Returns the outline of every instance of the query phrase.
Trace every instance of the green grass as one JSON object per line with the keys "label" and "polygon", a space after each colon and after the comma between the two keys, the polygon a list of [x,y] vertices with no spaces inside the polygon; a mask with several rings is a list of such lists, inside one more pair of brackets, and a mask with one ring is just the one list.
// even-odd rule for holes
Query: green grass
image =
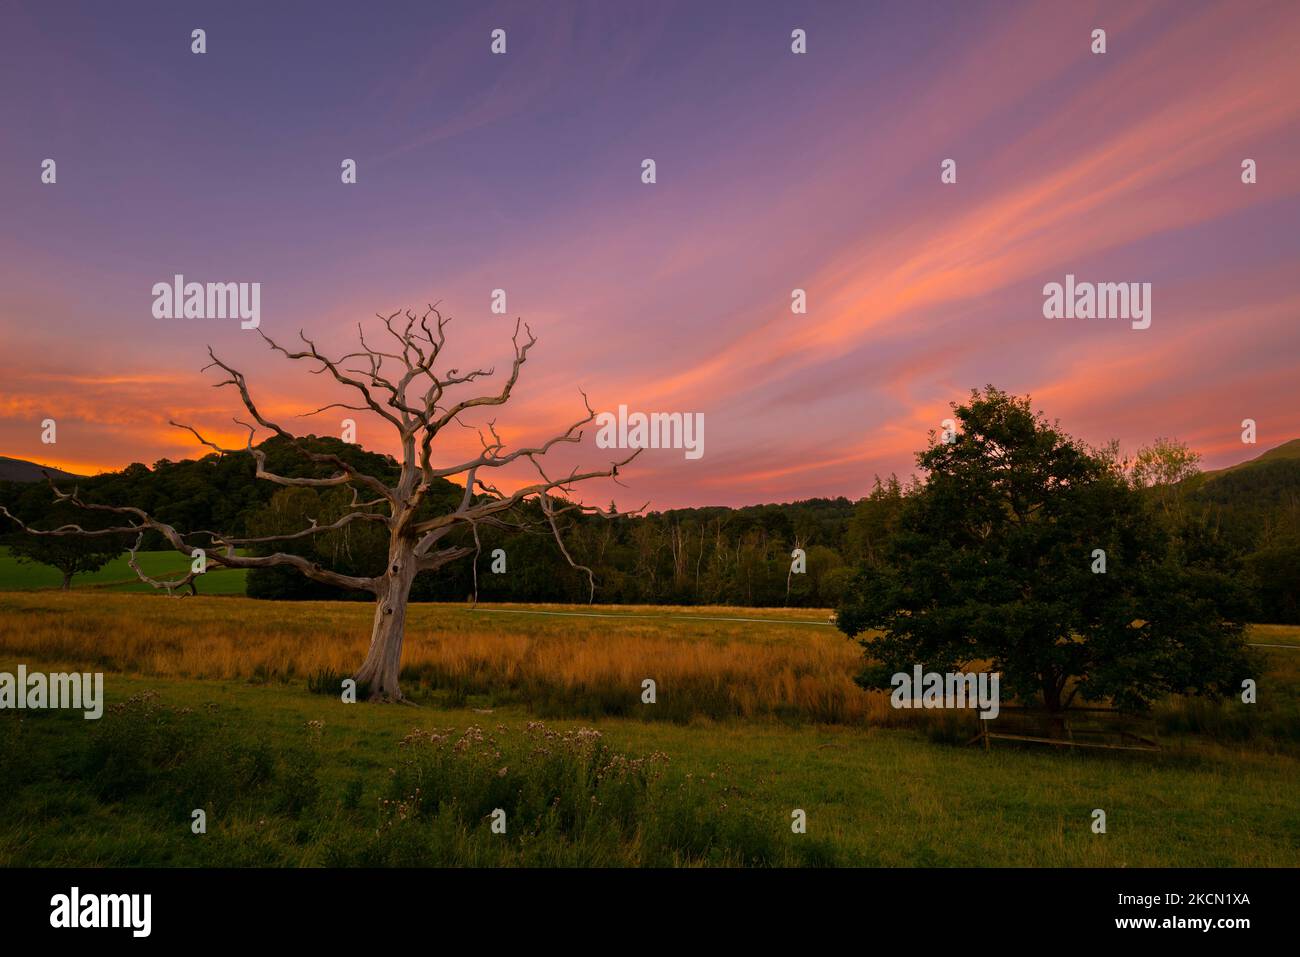
{"label": "green grass", "polygon": [[[0,807],[0,865],[76,865],[583,864],[742,863],[896,866],[1294,866],[1300,849],[1295,756],[1183,739],[1161,755],[1136,757],[1008,749],[980,750],[939,745],[912,731],[752,722],[649,723],[620,719],[547,722],[557,732],[595,726],[609,747],[632,758],[664,752],[662,776],[652,787],[615,792],[605,818],[541,820],[535,807],[538,790],[558,794],[587,772],[570,761],[529,764],[521,744],[530,715],[518,706],[494,709],[348,705],[298,685],[183,680],[108,675],[105,682],[110,703],[157,691],[160,712],[185,729],[156,742],[161,719],[139,714],[140,702],[93,722],[68,712],[0,712],[0,763],[7,767]],[[507,836],[492,835],[480,812],[498,798],[483,789],[487,766],[462,768],[446,754],[415,762],[401,741],[413,729],[456,729],[456,737],[473,724],[496,737],[520,791],[521,813]],[[399,806],[417,780],[426,780],[442,801],[403,812]],[[206,836],[190,833],[189,808],[211,807]],[[808,833],[794,836],[788,825],[793,808],[807,811]],[[1091,833],[1092,809],[1106,810],[1108,833]]]}
{"label": "green grass", "polygon": [[[18,561],[7,548],[0,547],[0,591],[21,590],[59,589],[62,583],[62,573],[50,566]],[[142,581],[128,564],[128,554],[124,553],[95,572],[75,575],[71,584],[72,589],[99,589],[115,592],[154,592],[153,587]],[[138,556],[138,562],[148,576],[161,580],[178,578],[188,572],[191,563],[175,551],[142,552]],[[224,569],[214,566],[197,582],[201,594],[217,595],[244,594],[247,571],[243,569]]]}
{"label": "green grass", "polygon": [[[410,610],[403,682],[420,707],[342,703],[332,689],[364,656],[371,609],[366,605],[46,592],[0,595],[0,671],[104,670],[110,708],[99,722],[74,713],[0,711],[0,865],[79,866],[584,865],[1295,866],[1300,856],[1300,627],[1256,626],[1250,631],[1261,658],[1258,705],[1167,698],[1153,713],[1163,752],[1130,754],[995,745],[992,751],[955,746],[921,725],[886,727],[897,714],[887,707],[831,712],[799,689],[832,689],[860,664],[856,649],[829,627],[798,624],[819,613],[745,609],[601,609],[543,606],[469,609],[462,605],[420,605]],[[792,676],[765,689],[772,701],[802,705],[745,712],[709,707],[710,679],[726,692],[753,690],[788,669]],[[643,675],[657,674],[664,719],[647,720],[636,693]],[[486,820],[494,806],[508,809],[508,834],[493,835]],[[190,810],[207,809],[208,833],[190,833]],[[572,734],[584,726],[599,730],[601,751]],[[790,833],[792,810],[807,812],[808,833]],[[471,725],[483,728],[484,740],[455,750]],[[1108,833],[1090,831],[1095,808],[1107,812]],[[309,675],[334,675],[312,694]],[[558,738],[528,727],[541,716]],[[710,618],[772,618],[762,625]],[[545,695],[530,694],[529,683],[546,679]]]}

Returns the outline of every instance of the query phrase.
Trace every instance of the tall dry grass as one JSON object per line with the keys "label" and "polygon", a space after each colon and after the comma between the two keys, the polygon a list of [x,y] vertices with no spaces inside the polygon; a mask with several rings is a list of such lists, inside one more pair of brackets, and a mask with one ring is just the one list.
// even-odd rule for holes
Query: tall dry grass
{"label": "tall dry grass", "polygon": [[[908,716],[890,709],[885,695],[865,692],[851,680],[861,667],[860,649],[833,628],[798,623],[821,618],[807,612],[763,611],[761,616],[781,623],[699,621],[702,616],[758,617],[727,609],[617,609],[622,619],[500,614],[459,605],[413,605],[409,612],[402,678],[407,688],[441,692],[458,704],[480,695],[495,703],[523,702],[542,715],[620,715],[677,720],[769,716],[816,722],[902,724]],[[189,598],[176,601],[154,596],[44,593],[0,594],[0,658],[164,677],[282,681],[342,677],[352,672],[364,657],[369,637],[371,606],[346,603],[275,603],[236,598]],[[648,678],[656,682],[656,704],[642,704],[642,682]]]}
{"label": "tall dry grass", "polygon": [[[772,717],[794,721],[925,727],[935,739],[960,741],[979,731],[972,712],[923,712],[891,709],[886,693],[864,691],[852,681],[863,665],[859,647],[825,623],[825,616],[804,610],[712,608],[642,608],[592,609],[585,606],[529,606],[530,610],[617,614],[620,618],[501,613],[500,608],[421,604],[410,606],[402,678],[405,690],[454,706],[523,703],[542,717],[613,715],[674,720]],[[331,691],[362,662],[368,642],[372,608],[364,603],[264,602],[232,597],[171,599],[150,595],[37,592],[0,593],[0,666],[24,663],[165,677],[307,683]],[[1284,649],[1268,654],[1261,705],[1246,712],[1211,702],[1173,697],[1158,703],[1153,714],[1163,732],[1201,734],[1235,741],[1260,738],[1277,742],[1300,741],[1300,654]],[[1255,640],[1300,644],[1300,629],[1260,626]],[[641,703],[643,680],[656,681],[657,703]],[[770,619],[764,623],[697,620],[709,616]]]}

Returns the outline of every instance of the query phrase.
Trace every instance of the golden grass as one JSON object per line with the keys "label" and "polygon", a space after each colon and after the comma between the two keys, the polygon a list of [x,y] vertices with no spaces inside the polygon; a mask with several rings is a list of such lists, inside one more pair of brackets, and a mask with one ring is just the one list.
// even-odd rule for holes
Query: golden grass
{"label": "golden grass", "polygon": [[[886,693],[862,691],[852,679],[862,668],[861,648],[827,623],[827,612],[814,610],[530,605],[468,607],[462,604],[415,604],[409,608],[402,681],[407,693],[436,691],[451,705],[524,703],[543,716],[622,716],[679,720],[767,716],[828,723],[937,727],[947,721],[952,739],[978,727],[972,714],[918,712],[890,708]],[[185,679],[293,682],[317,676],[331,688],[360,664],[367,649],[372,611],[370,604],[333,602],[265,602],[233,597],[167,598],[159,595],[44,592],[0,592],[0,661]],[[1299,660],[1291,650],[1274,650],[1262,686],[1267,695],[1266,736],[1294,736]],[[1156,714],[1170,730],[1211,730],[1225,720],[1217,704],[1172,698],[1160,703]],[[1254,626],[1253,642],[1300,644],[1300,627]],[[654,679],[658,700],[652,707],[641,703],[642,681]],[[762,618],[762,622],[701,620]]]}
{"label": "golden grass", "polygon": [[[864,692],[851,680],[861,666],[860,648],[826,623],[828,613],[780,609],[508,606],[516,610],[581,612],[621,618],[502,614],[492,606],[418,604],[409,608],[403,680],[408,685],[529,702],[543,711],[638,715],[644,678],[656,681],[656,717],[781,715],[828,722],[901,723],[884,695]],[[318,602],[262,602],[239,598],[194,598],[42,592],[0,594],[0,657],[143,675],[203,679],[297,680],[317,673],[350,674],[365,656],[372,610],[369,604]],[[701,621],[709,616],[771,619],[774,623]]]}

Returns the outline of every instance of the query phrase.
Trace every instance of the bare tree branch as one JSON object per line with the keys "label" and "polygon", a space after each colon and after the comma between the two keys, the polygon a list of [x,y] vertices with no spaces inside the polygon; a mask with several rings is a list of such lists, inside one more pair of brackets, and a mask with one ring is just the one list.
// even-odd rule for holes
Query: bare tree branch
{"label": "bare tree branch", "polygon": [[[56,502],[116,516],[121,521],[103,530],[70,525],[47,531],[31,528],[0,506],[0,513],[32,535],[136,536],[129,561],[139,577],[157,589],[193,591],[200,574],[192,570],[174,581],[149,577],[138,564],[137,553],[151,532],[188,558],[201,547],[206,561],[222,567],[250,569],[286,566],[317,582],[375,594],[377,601],[370,650],[355,679],[371,688],[372,697],[401,698],[398,680],[406,608],[414,575],[474,555],[474,594],[477,601],[477,559],[481,552],[480,524],[496,529],[552,534],[567,564],[586,573],[593,599],[596,581],[591,568],[578,563],[563,540],[559,517],[572,513],[612,518],[641,512],[604,511],[572,500],[573,486],[593,479],[612,479],[640,453],[639,449],[603,469],[579,470],[552,479],[539,460],[560,444],[578,444],[595,413],[585,393],[581,393],[585,414],[566,429],[537,445],[508,449],[493,420],[478,432],[482,452],[458,464],[439,466],[433,462],[433,441],[451,422],[470,429],[459,417],[468,410],[506,405],[537,339],[528,326],[518,321],[511,339],[513,353],[509,372],[497,392],[460,398],[449,394],[495,374],[493,369],[439,370],[449,320],[433,302],[421,316],[410,310],[377,315],[385,334],[397,345],[375,349],[358,323],[359,350],[335,359],[326,355],[300,330],[303,349],[289,349],[259,330],[268,347],[290,360],[313,363],[312,375],[327,375],[354,394],[354,402],[334,401],[297,416],[313,416],[332,409],[374,414],[394,428],[401,451],[391,474],[369,474],[340,455],[318,451],[265,415],[253,400],[245,375],[208,349],[209,364],[226,374],[214,387],[233,386],[252,421],[233,420],[248,432],[242,448],[227,448],[206,437],[195,426],[170,422],[219,455],[249,454],[255,462],[257,478],[288,488],[351,488],[352,496],[341,517],[324,524],[312,518],[308,527],[283,534],[240,536],[205,530],[183,533],[139,508],[86,502],[77,489],[63,493],[50,481]],[[265,555],[241,555],[236,552],[345,530],[357,523],[383,523],[390,542],[385,570],[374,577],[342,574],[300,555],[279,551]],[[271,433],[313,465],[331,466],[333,475],[290,476],[269,470],[266,443],[255,442],[259,428]],[[527,460],[540,478],[507,494],[480,476],[483,469],[499,469]],[[452,512],[431,516],[425,505],[431,490],[460,475],[465,478],[459,504]],[[474,545],[444,538],[468,528]]]}

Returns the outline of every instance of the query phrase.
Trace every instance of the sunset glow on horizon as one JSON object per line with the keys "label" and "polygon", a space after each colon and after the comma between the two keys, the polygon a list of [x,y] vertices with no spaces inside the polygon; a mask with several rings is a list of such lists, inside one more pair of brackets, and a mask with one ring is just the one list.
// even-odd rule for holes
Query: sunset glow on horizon
{"label": "sunset glow on horizon", "polygon": [[[6,224],[0,282],[0,454],[84,473],[206,453],[173,419],[242,447],[239,397],[208,364],[207,348],[244,373],[265,414],[294,430],[334,435],[349,414],[366,449],[396,452],[391,430],[365,413],[298,415],[354,396],[275,352],[236,320],[154,318],[152,287],[173,280],[261,282],[261,332],[292,349],[303,333],[335,357],[384,332],[375,314],[438,307],[451,316],[442,368],[496,368],[478,391],[495,392],[509,369],[516,318],[538,336],[509,405],[464,421],[497,429],[510,446],[545,441],[595,408],[703,414],[705,455],[650,449],[613,482],[584,489],[584,500],[657,509],[865,495],[875,475],[914,473],[914,454],[958,402],[986,383],[1022,395],[1080,440],[1135,450],[1159,437],[1178,437],[1220,468],[1300,436],[1296,389],[1300,334],[1300,57],[1300,4],[1117,3],[885,5],[742,3],[683,14],[690,5],[518,4],[510,14],[412,4],[373,11],[366,30],[349,29],[350,8],[314,10],[310,25],[293,10],[143,4],[74,17],[32,2],[5,8],[0,196]],[[1151,283],[1151,322],[1043,318],[1044,286],[1068,277],[1095,283]],[[554,454],[555,471],[609,464],[589,426],[581,446]],[[478,452],[477,432],[451,427],[436,454],[447,465]],[[194,25],[207,29],[209,53],[191,57],[187,40]],[[490,55],[488,34],[508,27],[509,55]],[[790,31],[807,30],[808,54],[790,54]],[[1244,418],[1258,422],[1258,445],[1241,444]],[[523,466],[496,483],[505,489],[536,474]],[[489,311],[495,288],[508,291],[507,315]],[[57,159],[57,184],[40,182],[44,158]],[[807,314],[791,314],[793,289],[807,290]],[[339,182],[343,159],[357,161],[357,183]],[[1088,48],[1095,27],[1108,32],[1104,56]],[[44,419],[58,421],[57,444],[41,443]],[[956,160],[956,183],[940,183],[941,162]],[[656,160],[657,182],[641,182],[642,159]],[[1244,159],[1256,162],[1259,182],[1242,183]]]}

